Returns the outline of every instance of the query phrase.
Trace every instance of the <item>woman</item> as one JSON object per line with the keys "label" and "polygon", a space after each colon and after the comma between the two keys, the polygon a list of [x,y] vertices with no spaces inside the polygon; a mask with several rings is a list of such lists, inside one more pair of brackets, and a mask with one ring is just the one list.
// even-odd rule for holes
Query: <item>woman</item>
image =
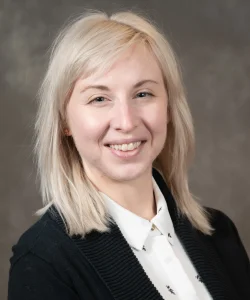
{"label": "woman", "polygon": [[234,224],[227,216],[216,210],[203,207],[194,200],[188,188],[187,169],[191,157],[194,140],[192,122],[173,51],[163,35],[147,20],[130,12],[116,13],[110,17],[103,13],[95,13],[82,16],[62,30],[54,44],[48,70],[41,88],[40,104],[36,126],[37,134],[36,150],[41,181],[41,190],[45,205],[40,214],[44,216],[24,234],[13,248],[9,281],[9,299],[54,299],[66,300],[87,299],[186,299],[250,299],[250,282],[249,261]]}

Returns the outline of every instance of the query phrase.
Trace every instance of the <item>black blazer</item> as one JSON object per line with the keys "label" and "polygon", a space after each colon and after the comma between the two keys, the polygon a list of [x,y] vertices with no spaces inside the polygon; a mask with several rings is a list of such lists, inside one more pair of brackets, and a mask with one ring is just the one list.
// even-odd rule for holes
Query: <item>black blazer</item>
{"label": "black blazer", "polygon": [[[111,225],[111,233],[100,233],[94,230],[83,239],[78,236],[71,238],[66,234],[62,220],[57,212],[48,211],[45,215],[24,234],[13,248],[13,255],[10,260],[11,264],[9,279],[8,300],[15,300],[113,300],[159,300],[163,299],[144,271],[129,245],[123,236],[117,225]],[[205,285],[215,300],[245,300],[250,299],[250,266],[248,257],[240,239],[236,228],[232,221],[222,212],[212,209],[208,209],[211,214],[212,224],[216,231],[212,236],[207,236],[192,227],[190,223],[186,218],[178,216],[175,202],[172,196],[160,174],[154,170],[153,175],[166,200],[176,233]]]}

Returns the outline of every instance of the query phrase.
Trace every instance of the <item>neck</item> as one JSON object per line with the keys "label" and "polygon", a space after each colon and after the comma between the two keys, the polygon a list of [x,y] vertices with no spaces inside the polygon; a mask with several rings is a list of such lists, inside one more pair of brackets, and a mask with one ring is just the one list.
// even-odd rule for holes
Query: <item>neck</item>
{"label": "neck", "polygon": [[156,204],[154,198],[153,190],[152,173],[151,169],[140,177],[132,181],[124,182],[117,182],[105,177],[98,178],[98,179],[88,175],[89,178],[99,191],[105,194],[109,197],[114,201],[126,209],[139,216],[145,219],[150,220],[156,215]]}

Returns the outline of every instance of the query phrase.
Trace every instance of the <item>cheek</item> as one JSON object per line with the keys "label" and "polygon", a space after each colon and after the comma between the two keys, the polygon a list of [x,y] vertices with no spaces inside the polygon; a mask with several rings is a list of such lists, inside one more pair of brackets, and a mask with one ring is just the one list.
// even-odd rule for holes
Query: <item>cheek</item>
{"label": "cheek", "polygon": [[69,111],[68,118],[69,116],[69,120],[70,129],[72,133],[77,148],[81,148],[88,143],[93,142],[97,142],[100,137],[101,136],[103,131],[103,127],[100,121],[100,119],[94,117],[87,111],[80,108],[80,109],[74,111],[74,110]]}
{"label": "cheek", "polygon": [[154,110],[151,110],[151,114],[148,115],[148,126],[151,132],[152,138],[152,145],[154,149],[154,159],[157,157],[162,150],[165,144],[167,136],[167,128],[168,118],[167,107],[164,103],[164,105],[157,105]]}
{"label": "cheek", "polygon": [[167,114],[167,109],[166,105],[160,105],[162,106],[158,106],[154,109],[149,112],[147,120],[148,120],[148,124],[150,127],[153,133],[163,137],[166,135],[167,127],[167,119],[168,121]]}

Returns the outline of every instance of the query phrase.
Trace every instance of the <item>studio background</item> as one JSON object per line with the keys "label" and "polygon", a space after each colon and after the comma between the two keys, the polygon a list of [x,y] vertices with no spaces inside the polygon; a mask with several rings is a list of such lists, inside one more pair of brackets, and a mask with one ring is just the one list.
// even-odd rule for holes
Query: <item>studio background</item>
{"label": "studio background", "polygon": [[139,0],[135,1],[127,0],[73,0],[69,1],[65,0],[0,0],[0,147],[0,193],[1,197],[0,222],[0,299],[6,299],[9,265],[12,246],[20,236],[36,219],[34,212],[41,207],[41,200],[33,155],[33,132],[35,115],[37,106],[36,95],[48,62],[48,49],[58,30],[70,16],[80,14],[85,8],[100,9],[109,13],[123,9],[132,9],[136,12],[141,12],[152,18],[165,33],[178,56],[183,72],[183,77],[196,130],[196,157],[190,172],[190,183],[192,192],[201,199],[202,203],[221,210],[230,216],[235,223],[249,255],[250,255],[250,198],[249,194],[250,178],[250,17],[250,2],[246,0],[201,1],[197,0],[184,1],[180,0]]}

